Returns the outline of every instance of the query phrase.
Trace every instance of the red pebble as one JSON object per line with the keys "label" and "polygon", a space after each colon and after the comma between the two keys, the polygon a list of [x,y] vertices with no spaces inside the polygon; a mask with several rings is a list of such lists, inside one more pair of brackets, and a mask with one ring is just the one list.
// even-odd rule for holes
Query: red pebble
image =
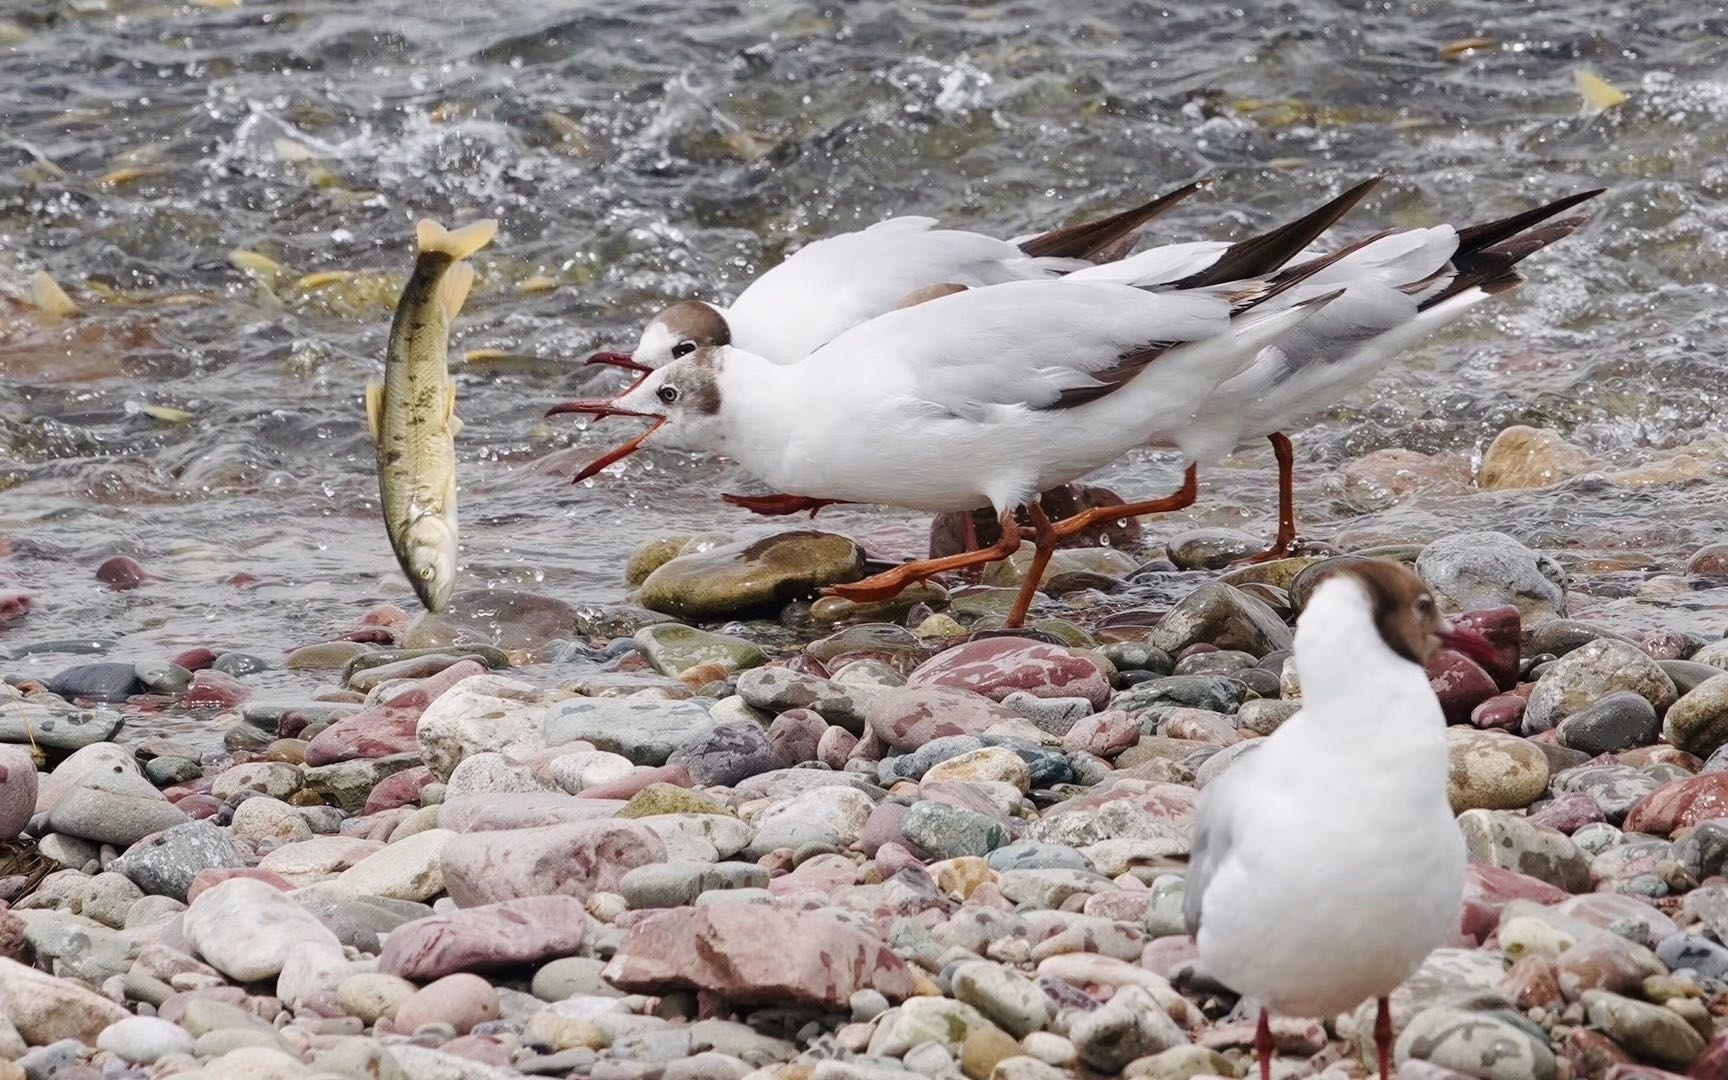
{"label": "red pebble", "polygon": [[182,697],[182,704],[188,707],[202,707],[229,708],[252,695],[252,691],[232,676],[212,669],[204,669],[196,672],[190,686]]}
{"label": "red pebble", "polygon": [[1495,729],[1517,733],[1528,702],[1526,697],[1509,693],[1503,693],[1490,698],[1475,707],[1470,714],[1469,721],[1472,726],[1482,729]]}
{"label": "red pebble", "polygon": [[10,589],[0,589],[0,624],[22,617],[28,613],[32,603],[30,595],[22,590]]}
{"label": "red pebble", "polygon": [[256,584],[260,580],[257,576],[244,572],[233,574],[225,583],[236,588],[244,588]]}
{"label": "red pebble", "polygon": [[222,800],[208,794],[191,794],[175,802],[174,805],[194,820],[201,820],[209,818],[221,812],[225,804]]}
{"label": "red pebble", "polygon": [[391,775],[376,785],[371,792],[363,808],[362,814],[372,814],[404,806],[419,805],[421,790],[438,779],[430,768],[422,766],[405,770]]}
{"label": "red pebble", "polygon": [[206,868],[196,875],[188,889],[187,902],[191,903],[204,891],[224,881],[236,878],[245,878],[262,881],[284,892],[292,891],[296,886],[273,872],[253,867]]}
{"label": "red pebble", "polygon": [[195,648],[178,655],[173,660],[174,664],[188,671],[197,672],[211,667],[218,655],[212,650],[207,648]]}
{"label": "red pebble", "polygon": [[96,579],[114,591],[131,591],[153,578],[136,559],[126,556],[115,556],[100,564],[95,573]]}

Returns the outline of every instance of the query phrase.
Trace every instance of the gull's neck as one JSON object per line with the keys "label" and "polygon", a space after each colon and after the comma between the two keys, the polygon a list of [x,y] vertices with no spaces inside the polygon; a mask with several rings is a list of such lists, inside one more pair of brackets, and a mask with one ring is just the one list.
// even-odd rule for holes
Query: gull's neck
{"label": "gull's neck", "polygon": [[789,452],[788,437],[800,416],[799,365],[780,365],[741,348],[728,348],[719,378],[722,407],[722,420],[716,445],[709,448],[730,458],[760,478],[773,484],[782,475]]}

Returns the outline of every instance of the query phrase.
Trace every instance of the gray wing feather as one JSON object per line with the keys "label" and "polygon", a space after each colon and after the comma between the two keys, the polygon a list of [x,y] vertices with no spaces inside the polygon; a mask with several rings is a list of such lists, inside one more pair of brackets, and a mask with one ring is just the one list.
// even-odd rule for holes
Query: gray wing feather
{"label": "gray wing feather", "polygon": [[1196,829],[1189,859],[1189,866],[1184,883],[1184,918],[1188,934],[1197,936],[1202,922],[1204,895],[1212,877],[1231,849],[1231,837],[1227,818],[1217,813],[1204,813]]}

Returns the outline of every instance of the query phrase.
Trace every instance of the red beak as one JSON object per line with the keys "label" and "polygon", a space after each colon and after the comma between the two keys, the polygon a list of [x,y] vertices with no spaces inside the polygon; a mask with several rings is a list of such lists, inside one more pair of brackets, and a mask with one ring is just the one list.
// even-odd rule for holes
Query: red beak
{"label": "red beak", "polygon": [[586,413],[598,418],[609,416],[627,416],[651,419],[655,422],[644,432],[600,457],[581,470],[573,479],[572,483],[578,483],[597,474],[613,464],[640,449],[644,442],[667,421],[669,417],[620,408],[609,402],[599,401],[577,400],[560,404],[547,411],[547,416],[569,413]]}
{"label": "red beak", "polygon": [[644,375],[651,373],[653,369],[634,360],[631,354],[601,351],[594,354],[585,361],[585,365],[601,365],[618,367]]}
{"label": "red beak", "polygon": [[[654,369],[636,362],[631,354],[601,351],[594,354],[584,362],[585,366],[595,365],[612,366],[637,373],[638,377],[631,385],[621,392],[620,397],[635,389],[652,373]],[[604,416],[611,414],[596,413],[596,422]]]}
{"label": "red beak", "polygon": [[1461,654],[1490,670],[1499,663],[1499,650],[1482,635],[1474,630],[1456,626],[1450,626],[1440,632],[1439,636],[1443,646]]}

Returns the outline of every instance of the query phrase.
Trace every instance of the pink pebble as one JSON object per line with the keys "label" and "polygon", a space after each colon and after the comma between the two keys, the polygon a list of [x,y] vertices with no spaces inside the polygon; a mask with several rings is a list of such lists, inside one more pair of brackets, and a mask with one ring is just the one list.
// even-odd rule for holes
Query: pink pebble
{"label": "pink pebble", "polygon": [[683,764],[648,769],[615,781],[583,789],[578,797],[586,799],[629,799],[651,784],[656,783],[665,783],[685,788],[693,787],[691,775]]}
{"label": "pink pebble", "polygon": [[31,596],[26,592],[14,589],[0,589],[0,624],[25,616],[29,612],[31,605]]}
{"label": "pink pebble", "polygon": [[205,648],[195,648],[182,653],[173,659],[174,664],[188,671],[197,672],[210,668],[218,655],[212,650]]}
{"label": "pink pebble", "polygon": [[194,878],[188,889],[187,903],[191,903],[204,891],[224,881],[234,878],[246,878],[262,881],[284,892],[289,892],[296,888],[293,884],[273,872],[253,867],[249,868],[211,868],[200,871]]}
{"label": "pink pebble", "polygon": [[362,813],[369,814],[404,806],[419,805],[421,790],[438,779],[428,767],[420,766],[392,774],[374,787],[365,804]]}

